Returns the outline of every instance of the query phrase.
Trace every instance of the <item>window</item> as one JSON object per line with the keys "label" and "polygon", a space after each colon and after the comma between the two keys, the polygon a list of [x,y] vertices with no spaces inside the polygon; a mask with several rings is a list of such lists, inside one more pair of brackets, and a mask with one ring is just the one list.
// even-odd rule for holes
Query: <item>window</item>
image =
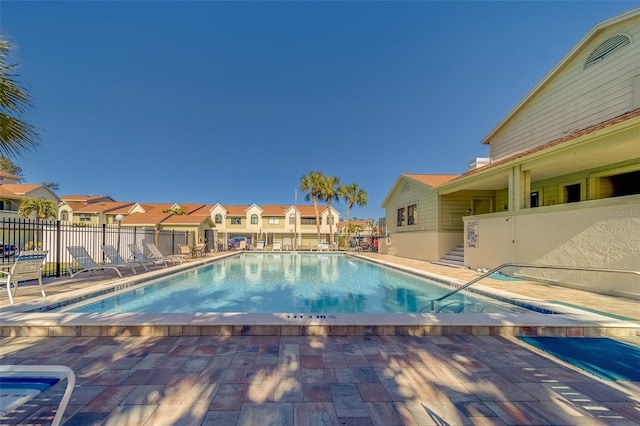
{"label": "window", "polygon": [[251,224],[258,224],[258,215],[254,214],[251,217]]}
{"label": "window", "polygon": [[[616,197],[629,195],[640,194],[640,170],[611,176],[606,179],[610,185],[611,197]],[[601,185],[604,186],[602,183],[603,179],[601,177]]]}
{"label": "window", "polygon": [[85,221],[91,221],[91,215],[89,214],[80,214],[79,216],[79,220],[84,222]]}
{"label": "window", "polygon": [[4,203],[5,205],[4,201],[0,201],[0,210],[5,210],[5,206]]}
{"label": "window", "polygon": [[404,226],[405,218],[405,209],[404,207],[397,209],[397,226]]}
{"label": "window", "polygon": [[61,211],[61,216],[60,220],[63,221],[68,221],[68,213],[67,211],[63,211],[62,213]]}
{"label": "window", "polygon": [[328,225],[332,225],[335,224],[334,216],[332,215],[328,215],[326,220],[326,224]]}
{"label": "window", "polygon": [[222,215],[220,214],[216,214],[215,217],[215,223],[217,224],[221,224],[222,222]]}
{"label": "window", "polygon": [[271,224],[279,224],[280,222],[280,218],[278,217],[269,217],[268,219],[268,223]]}
{"label": "window", "polygon": [[602,43],[595,49],[594,49],[585,62],[583,70],[591,66],[598,62],[603,60],[610,55],[629,44],[630,44],[630,39],[628,36],[620,34],[615,36],[608,39]]}
{"label": "window", "polygon": [[296,216],[293,214],[292,213],[289,217],[289,223],[290,225],[294,225],[296,222]]}
{"label": "window", "polygon": [[415,204],[410,206],[407,209],[407,225],[412,225],[416,224],[417,218],[417,205]]}
{"label": "window", "polygon": [[240,217],[232,217],[231,220],[231,224],[234,225],[241,225],[242,223],[242,218]]}
{"label": "window", "polygon": [[564,187],[564,201],[567,203],[577,202],[581,201],[581,183],[576,184],[568,185]]}
{"label": "window", "polygon": [[316,225],[316,218],[314,217],[301,217],[301,224],[306,225]]}
{"label": "window", "polygon": [[532,208],[539,207],[539,192],[537,191],[530,193],[530,207]]}

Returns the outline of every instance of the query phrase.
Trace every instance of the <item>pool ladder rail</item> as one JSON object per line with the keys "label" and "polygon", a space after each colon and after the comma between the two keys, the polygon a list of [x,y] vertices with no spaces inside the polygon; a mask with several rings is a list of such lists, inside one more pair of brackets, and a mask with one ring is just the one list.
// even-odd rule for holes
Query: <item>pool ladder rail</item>
{"label": "pool ladder rail", "polygon": [[432,312],[435,311],[435,303],[443,300],[469,287],[473,284],[497,272],[506,267],[513,267],[532,268],[547,269],[570,270],[584,271],[605,272],[620,273],[640,275],[640,271],[632,270],[602,268],[571,266],[551,265],[527,264],[521,263],[504,263],[484,273],[478,277],[436,299],[431,300],[418,312],[422,313],[426,308],[430,307]]}

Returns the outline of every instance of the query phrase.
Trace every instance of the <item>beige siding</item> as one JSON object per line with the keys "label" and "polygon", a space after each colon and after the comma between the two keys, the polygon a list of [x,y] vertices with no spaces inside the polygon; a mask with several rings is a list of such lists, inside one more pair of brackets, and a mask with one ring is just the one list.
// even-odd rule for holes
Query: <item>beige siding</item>
{"label": "beige siding", "polygon": [[464,228],[463,217],[471,214],[472,202],[472,198],[494,198],[496,192],[492,191],[459,191],[455,193],[442,196],[441,201],[440,231],[457,231],[462,232]]}
{"label": "beige siding", "polygon": [[[589,42],[560,73],[529,102],[524,109],[515,116],[490,140],[491,158],[495,161],[562,137],[575,131],[604,121],[634,109],[638,104],[638,99],[634,100],[634,80],[640,73],[640,16],[629,21],[609,28]],[[623,33],[631,37],[631,43],[600,62],[594,64],[584,71],[583,67],[586,59],[594,49],[604,41],[614,35]]]}
{"label": "beige siding", "polygon": [[[386,209],[387,231],[391,233],[416,231],[435,230],[437,225],[437,193],[428,186],[407,179],[404,183],[399,183],[390,197],[386,205]],[[417,214],[416,223],[412,225],[397,226],[397,210],[402,207],[406,208],[414,204],[417,205]]]}

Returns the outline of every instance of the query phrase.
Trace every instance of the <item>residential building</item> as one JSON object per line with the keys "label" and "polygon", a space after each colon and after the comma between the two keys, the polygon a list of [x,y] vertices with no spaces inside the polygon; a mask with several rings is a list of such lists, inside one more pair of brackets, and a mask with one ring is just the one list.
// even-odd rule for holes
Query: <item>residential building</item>
{"label": "residential building", "polygon": [[15,219],[19,218],[18,211],[21,203],[24,198],[30,197],[49,200],[53,202],[57,207],[60,198],[47,187],[41,184],[25,184],[19,183],[19,177],[0,170],[0,214],[2,218],[11,219]]}
{"label": "residential building", "polygon": [[[391,238],[379,246],[382,252],[436,261],[448,251],[462,245],[464,254],[461,263],[470,268],[490,268],[506,263],[541,264],[640,270],[640,107],[640,9],[635,9],[595,25],[497,126],[482,141],[490,150],[489,163],[473,168],[453,179],[431,185],[427,193],[409,174],[400,177],[385,200],[387,228]],[[594,273],[550,270],[527,270],[525,274],[570,286],[610,294],[640,297],[640,284],[636,276],[623,274],[606,280]],[[412,205],[414,199],[419,213],[417,224],[409,225],[406,219],[400,220],[401,209]],[[424,232],[429,230],[431,234],[427,240]]]}

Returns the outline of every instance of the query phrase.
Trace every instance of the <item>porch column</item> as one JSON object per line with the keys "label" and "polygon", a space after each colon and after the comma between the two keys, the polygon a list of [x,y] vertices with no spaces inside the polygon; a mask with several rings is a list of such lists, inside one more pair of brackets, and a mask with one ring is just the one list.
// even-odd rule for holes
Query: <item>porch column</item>
{"label": "porch column", "polygon": [[520,165],[511,168],[509,174],[509,185],[508,189],[509,193],[509,211],[513,212],[530,207],[530,194],[531,188],[530,171],[522,171]]}

